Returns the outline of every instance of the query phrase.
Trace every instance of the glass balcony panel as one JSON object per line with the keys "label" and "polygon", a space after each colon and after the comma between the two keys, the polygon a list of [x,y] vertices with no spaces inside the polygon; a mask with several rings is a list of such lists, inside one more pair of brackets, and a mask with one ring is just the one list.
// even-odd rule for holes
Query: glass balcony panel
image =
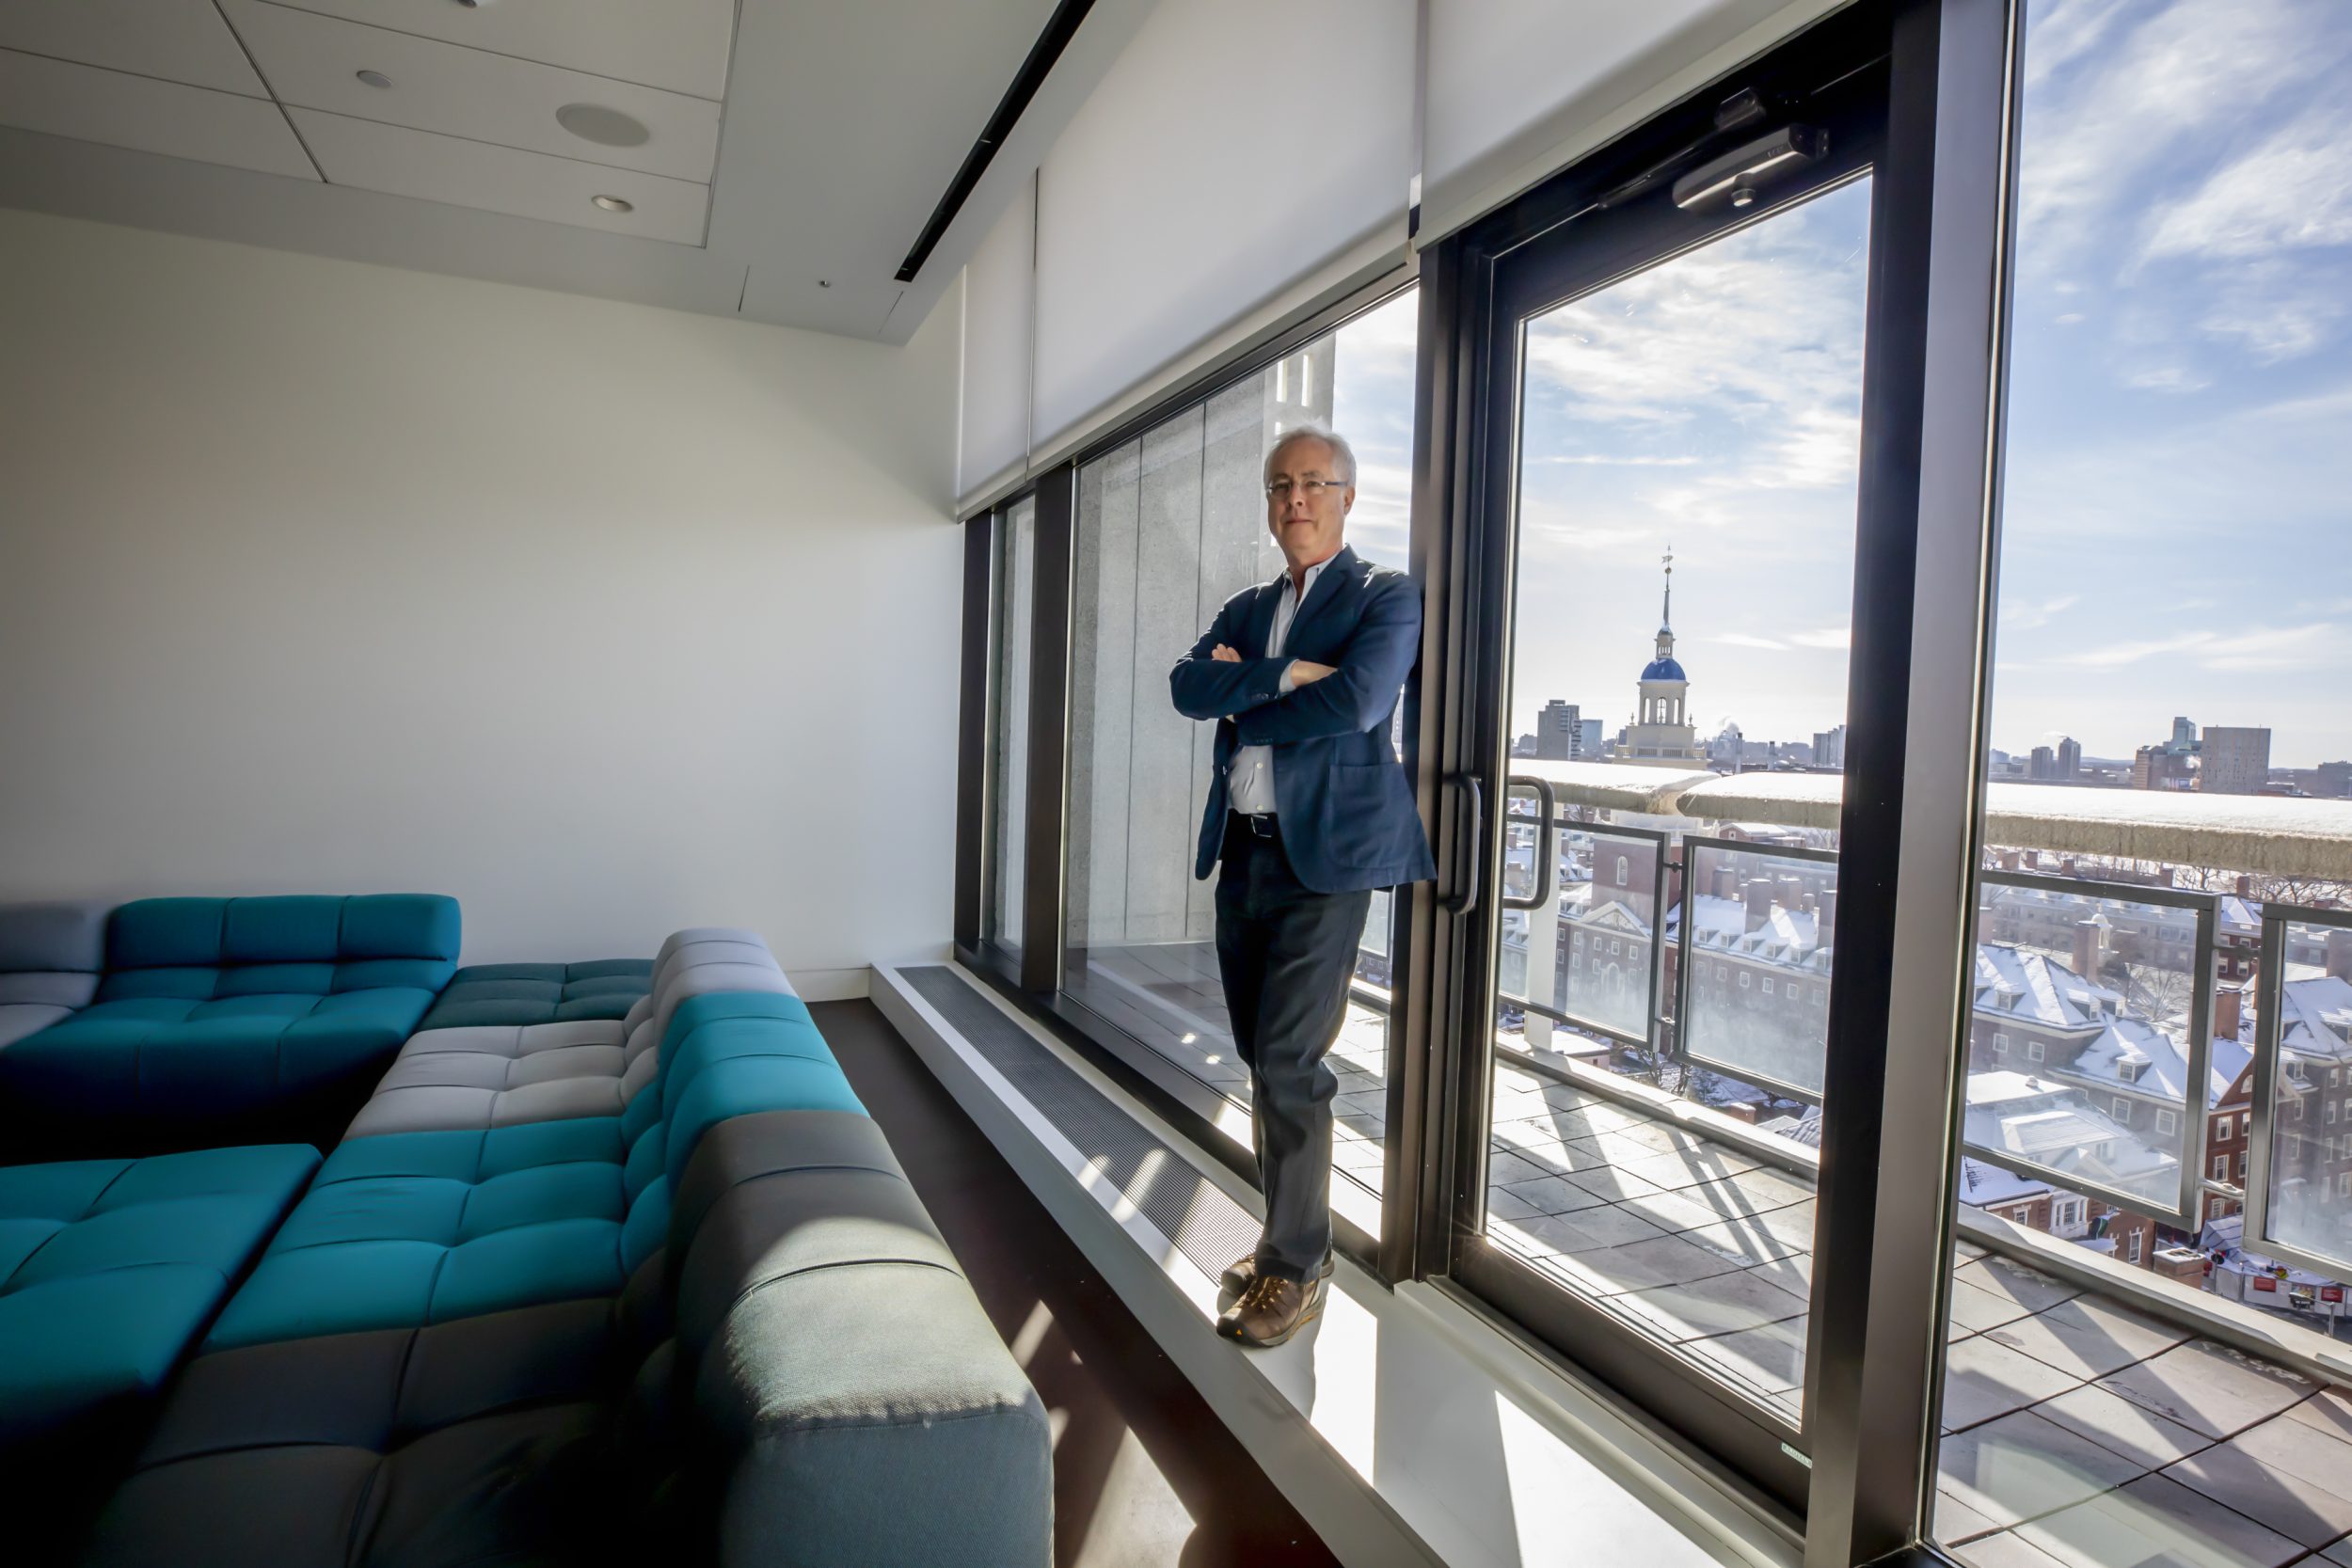
{"label": "glass balcony panel", "polygon": [[1673,955],[1680,968],[1682,1053],[1694,1064],[1777,1086],[1790,1098],[1818,1103],[1823,1085],[1837,876],[1834,856],[1798,857],[1686,839],[1686,889]]}
{"label": "glass balcony panel", "polygon": [[2352,1275],[2352,927],[2282,920],[2280,952],[2285,966],[2276,990],[2265,989],[2265,1001],[2278,1006],[2272,1071],[2271,1132],[2265,1182],[2265,1237]]}
{"label": "glass balcony panel", "polygon": [[[2196,968],[2206,941],[2197,910],[2185,903],[2007,882],[1989,873],[1979,879],[1975,971],[1968,1037],[1963,1139],[1966,1151],[2016,1171],[2103,1191],[2167,1214],[2182,1212],[2183,1163],[2196,1159],[2200,1119],[2228,1099],[2249,1067],[2251,1053],[2234,1037],[2212,1042],[2196,1009],[2204,997]],[[1963,1166],[1963,1185],[1999,1179]],[[2194,1081],[2202,1055],[2205,1083]]]}

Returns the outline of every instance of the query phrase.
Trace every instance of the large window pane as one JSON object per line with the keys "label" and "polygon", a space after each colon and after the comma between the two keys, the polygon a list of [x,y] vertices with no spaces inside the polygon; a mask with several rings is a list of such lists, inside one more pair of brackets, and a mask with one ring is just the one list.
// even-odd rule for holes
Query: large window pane
{"label": "large window pane", "polygon": [[[1350,439],[1359,458],[1358,495],[1345,537],[1361,557],[1404,565],[1408,511],[1416,297],[1409,291],[1079,469],[1075,540],[1067,995],[1238,1102],[1248,1103],[1248,1076],[1234,1053],[1214,949],[1214,880],[1195,881],[1193,862],[1211,773],[1214,726],[1187,721],[1169,706],[1168,672],[1232,594],[1275,578],[1283,562],[1266,528],[1262,466],[1275,437],[1305,421],[1327,424]],[[1362,1188],[1378,1191],[1385,1111],[1388,896],[1374,897],[1357,972],[1364,986],[1330,1060],[1341,1080],[1336,1168]]]}
{"label": "large window pane", "polygon": [[[1502,916],[1498,961],[1499,1022],[1484,1221],[1486,1242],[1660,1341],[1698,1371],[1794,1422],[1800,1419],[1815,1212],[1814,1178],[1837,869],[1834,831],[1815,825],[1659,814],[1625,803],[1740,770],[1833,771],[1846,703],[1869,189],[1865,180],[1838,188],[1535,317],[1525,327],[1510,703],[1514,774],[1527,781],[1505,816],[1505,894],[1537,906]],[[1546,836],[1536,783],[1557,801],[1557,826]],[[1557,857],[1556,897],[1541,898],[1545,854]]]}
{"label": "large window pane", "polygon": [[2332,950],[2352,878],[2352,708],[2343,684],[2352,621],[2341,453],[2352,440],[2352,130],[2338,103],[2352,27],[2331,1],[2033,0],[2027,11],[1996,657],[1985,770],[1991,839],[1977,888],[1977,987],[1970,1018],[1935,1535],[1970,1564],[2315,1563],[2352,1558],[2352,1396],[2333,1386],[2352,1243],[2352,946]]}
{"label": "large window pane", "polygon": [[996,723],[991,755],[993,781],[990,834],[991,892],[984,937],[1009,952],[1018,952],[1023,937],[1031,645],[1035,577],[1035,502],[1025,498],[1006,510],[999,519],[996,571],[998,610],[993,632],[992,674]]}

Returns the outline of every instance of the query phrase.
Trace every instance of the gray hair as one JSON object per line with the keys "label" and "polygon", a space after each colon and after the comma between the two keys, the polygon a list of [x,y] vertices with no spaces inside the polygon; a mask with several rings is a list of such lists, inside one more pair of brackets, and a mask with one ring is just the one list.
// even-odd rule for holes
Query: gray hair
{"label": "gray hair", "polygon": [[1305,438],[1326,443],[1331,450],[1338,464],[1343,467],[1343,473],[1333,476],[1352,485],[1356,481],[1358,470],[1356,456],[1347,440],[1327,425],[1311,421],[1295,426],[1279,435],[1267,453],[1262,476],[1263,482],[1271,483],[1275,461],[1287,447]]}

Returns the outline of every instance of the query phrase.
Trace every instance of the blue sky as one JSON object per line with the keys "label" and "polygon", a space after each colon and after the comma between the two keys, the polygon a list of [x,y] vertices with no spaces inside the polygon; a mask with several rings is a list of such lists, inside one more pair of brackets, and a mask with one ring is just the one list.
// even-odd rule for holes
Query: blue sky
{"label": "blue sky", "polygon": [[[2030,10],[1993,744],[2019,752],[2072,733],[2092,755],[2119,756],[2168,732],[2171,716],[2274,729],[2273,762],[2301,766],[2352,754],[2352,499],[2342,453],[2352,451],[2352,124],[2326,96],[2352,60],[2352,29],[2338,0],[2042,1]],[[1657,626],[1660,555],[1670,538],[1677,554],[1675,623],[1702,735],[1735,718],[1751,738],[1804,739],[1843,717],[1867,190],[1858,183],[1547,315],[1530,327],[1514,731],[1553,696],[1621,724]],[[1372,555],[1401,559],[1410,445],[1410,297],[1343,331],[1334,418],[1358,444],[1365,471],[1351,535]]]}

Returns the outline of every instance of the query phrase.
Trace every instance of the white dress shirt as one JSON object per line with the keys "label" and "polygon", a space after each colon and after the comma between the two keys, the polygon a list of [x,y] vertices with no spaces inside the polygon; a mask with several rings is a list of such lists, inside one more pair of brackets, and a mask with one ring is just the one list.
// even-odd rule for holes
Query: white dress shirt
{"label": "white dress shirt", "polygon": [[[1245,745],[1236,750],[1229,775],[1229,804],[1232,811],[1254,815],[1277,811],[1271,749],[1264,745]],[[1303,592],[1291,573],[1285,570],[1265,652],[1267,657],[1282,657],[1289,629],[1304,595],[1311,593],[1321,572],[1337,555],[1307,568]],[[1295,688],[1291,667],[1286,665],[1279,678],[1279,690],[1286,695]]]}

